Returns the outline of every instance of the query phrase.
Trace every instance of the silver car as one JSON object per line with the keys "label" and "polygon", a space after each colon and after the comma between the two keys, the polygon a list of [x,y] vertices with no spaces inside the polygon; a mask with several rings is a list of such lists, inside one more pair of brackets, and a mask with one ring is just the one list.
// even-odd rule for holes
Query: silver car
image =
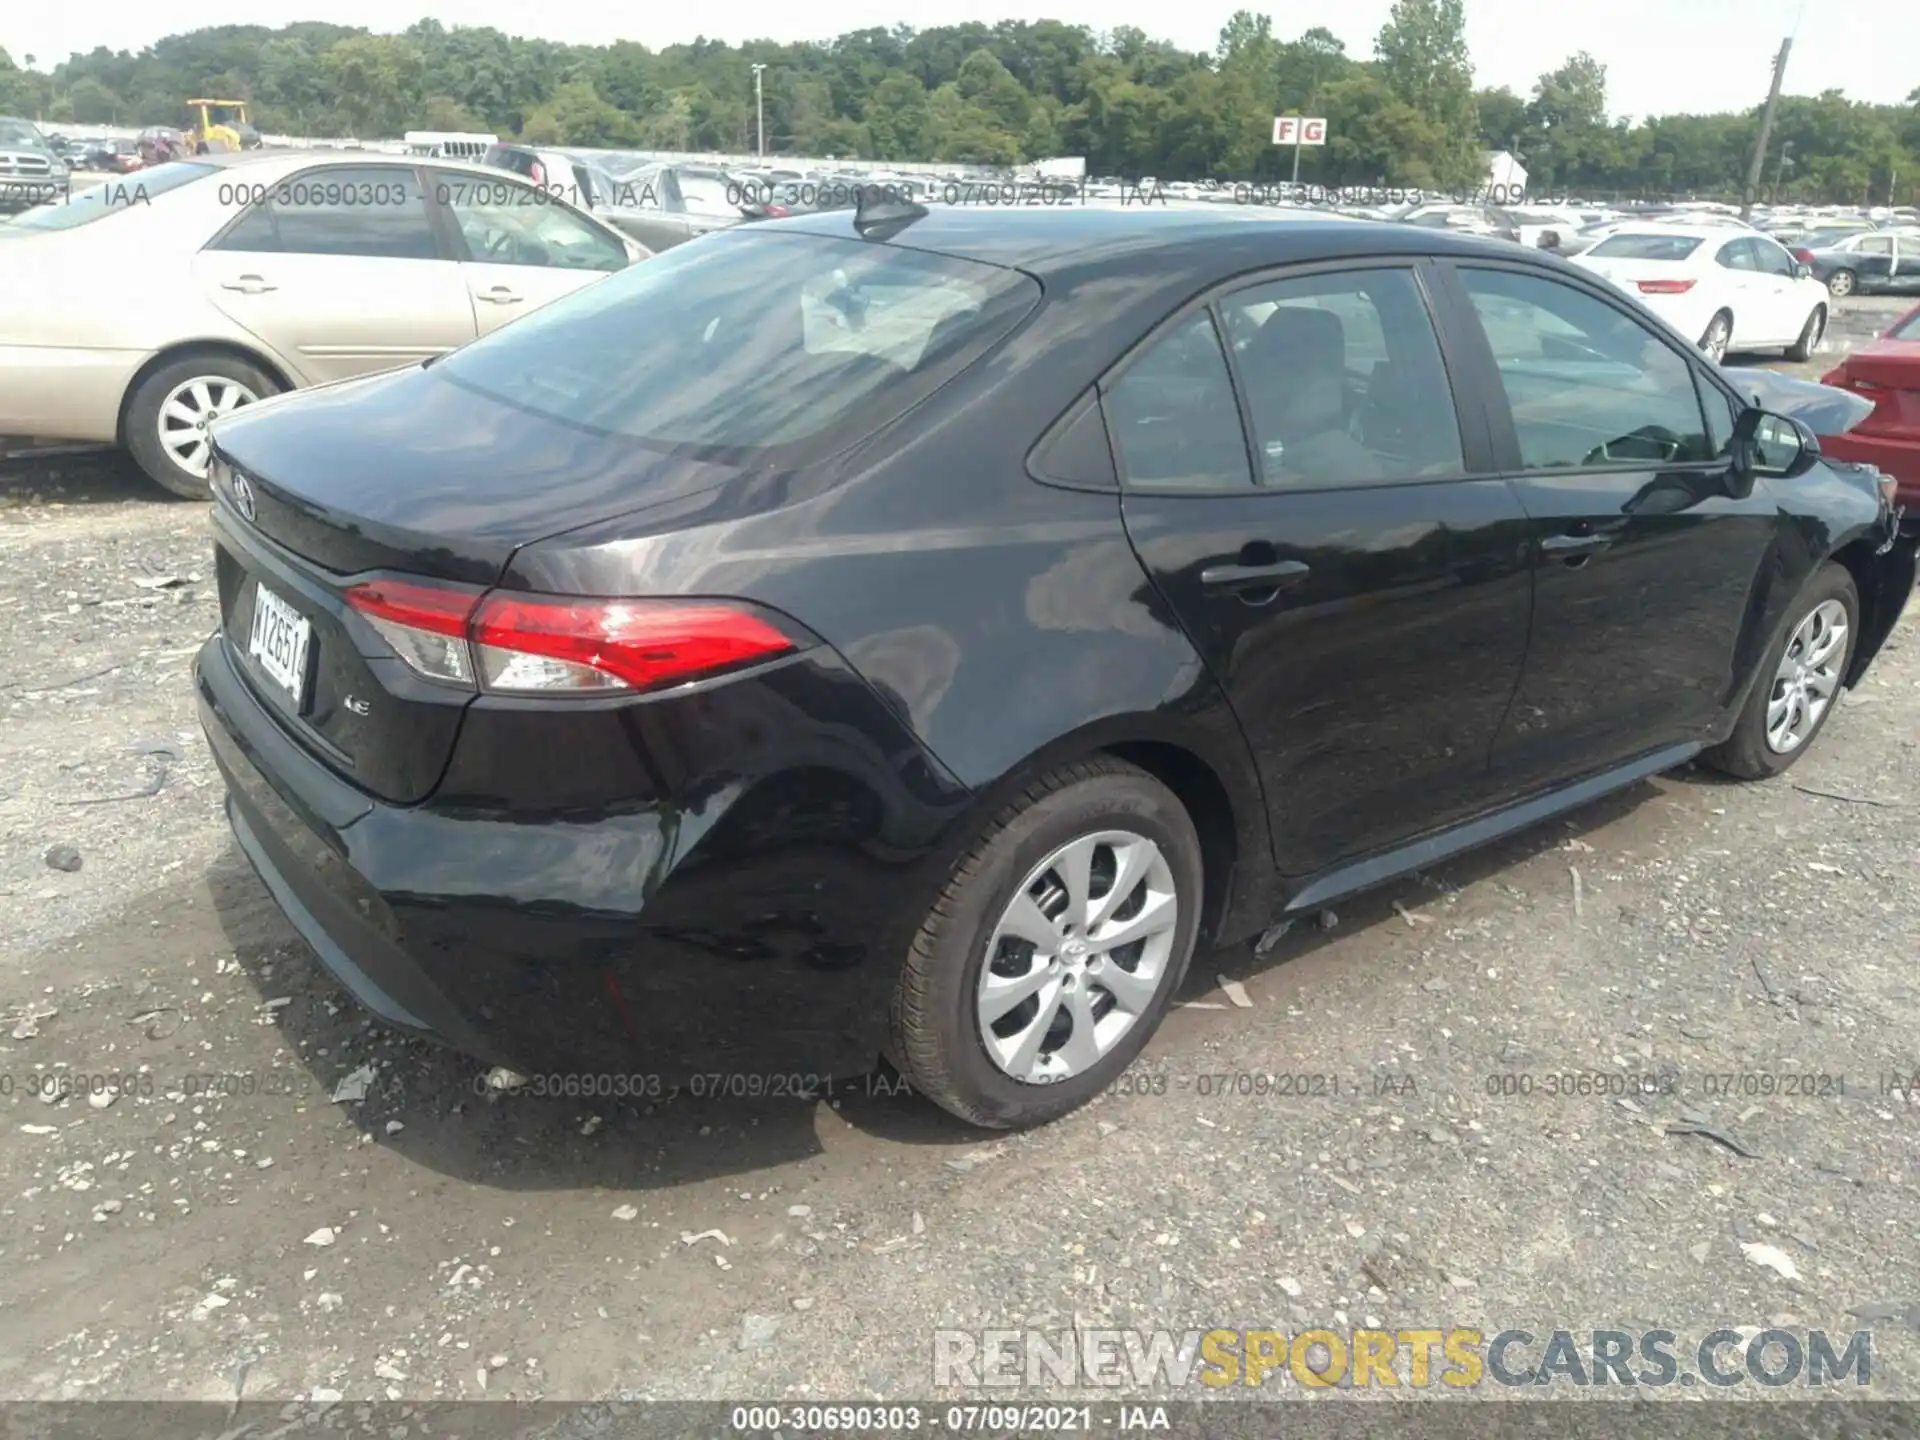
{"label": "silver car", "polygon": [[221,415],[269,395],[427,361],[643,258],[647,250],[603,222],[513,174],[475,164],[351,153],[248,152],[194,157],[146,169],[0,223],[0,434],[124,445],[148,475],[178,496],[207,496],[208,427]]}
{"label": "silver car", "polygon": [[0,214],[24,210],[63,196],[66,192],[69,176],[68,163],[33,122],[17,117],[0,116]]}

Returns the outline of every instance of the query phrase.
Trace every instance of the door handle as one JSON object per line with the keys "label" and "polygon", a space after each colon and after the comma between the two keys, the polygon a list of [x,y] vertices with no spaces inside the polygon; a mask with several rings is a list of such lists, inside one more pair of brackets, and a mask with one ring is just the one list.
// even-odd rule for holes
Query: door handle
{"label": "door handle", "polygon": [[222,288],[246,294],[262,294],[278,288],[257,275],[247,274],[230,281],[222,282]]}
{"label": "door handle", "polygon": [[496,286],[487,290],[476,292],[476,298],[492,303],[501,304],[520,303],[523,297],[504,286]]}
{"label": "door handle", "polygon": [[1584,558],[1604,550],[1612,543],[1613,536],[1604,534],[1571,535],[1565,534],[1545,538],[1540,541],[1540,549],[1543,555],[1555,557],[1570,561]]}
{"label": "door handle", "polygon": [[1276,590],[1293,587],[1304,581],[1310,572],[1310,567],[1304,563],[1292,560],[1262,565],[1228,564],[1208,567],[1200,573],[1200,582],[1204,587],[1238,591],[1251,590]]}

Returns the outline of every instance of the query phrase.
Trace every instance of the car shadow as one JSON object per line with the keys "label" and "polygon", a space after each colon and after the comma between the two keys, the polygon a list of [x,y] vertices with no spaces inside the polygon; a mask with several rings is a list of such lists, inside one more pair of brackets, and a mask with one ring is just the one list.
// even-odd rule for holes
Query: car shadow
{"label": "car shadow", "polygon": [[177,498],[147,477],[124,451],[109,447],[64,450],[60,453],[0,453],[0,508],[54,502],[67,505],[115,505],[137,502],[181,503]]}
{"label": "car shadow", "polygon": [[[832,1095],[754,1099],[676,1094],[580,1096],[490,1090],[484,1066],[441,1045],[394,1031],[369,1016],[294,934],[236,846],[228,846],[208,875],[221,928],[262,1003],[276,1002],[282,1038],[327,1095],[370,1063],[375,1069],[364,1100],[337,1104],[342,1116],[369,1140],[447,1178],[507,1190],[667,1190],[812,1159],[826,1152],[822,1137],[841,1123],[876,1141],[958,1154],[997,1139],[997,1133],[967,1126],[919,1095],[881,1060],[870,1074],[835,1082]],[[1409,908],[1492,877],[1627,815],[1658,791],[1644,782],[1539,827],[1339,903],[1338,930],[1325,930],[1308,913],[1264,956],[1248,941],[1196,955],[1180,998],[1193,999],[1217,987],[1219,977],[1242,980],[1283,971],[1340,938],[1403,921],[1393,904]]]}

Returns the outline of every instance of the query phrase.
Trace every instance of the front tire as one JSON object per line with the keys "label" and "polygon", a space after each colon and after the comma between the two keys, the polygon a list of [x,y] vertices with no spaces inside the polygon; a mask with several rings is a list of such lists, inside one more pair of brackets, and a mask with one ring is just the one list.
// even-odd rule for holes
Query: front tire
{"label": "front tire", "polygon": [[1823,335],[1826,322],[1825,308],[1817,305],[1809,316],[1797,341],[1785,353],[1786,358],[1797,363],[1810,360]]}
{"label": "front tire", "polygon": [[124,434],[127,448],[146,475],[171,493],[184,499],[207,500],[211,494],[207,473],[206,427],[219,417],[278,391],[279,386],[260,369],[237,356],[214,352],[184,355],[159,367],[139,384],[127,406]]}
{"label": "front tire", "polygon": [[1784,772],[1809,749],[1837,704],[1858,636],[1859,599],[1853,579],[1841,564],[1826,562],[1795,602],[1761,663],[1759,675],[1729,739],[1701,757],[1706,764],[1743,780],[1763,780]]}
{"label": "front tire", "polygon": [[1102,756],[1062,767],[1034,781],[995,815],[959,862],[909,949],[892,1005],[890,1057],[910,1083],[951,1114],[986,1129],[1022,1129],[1057,1119],[1100,1093],[1130,1064],[1151,1037],[1185,974],[1198,930],[1204,883],[1200,844],[1192,821],[1178,798],[1150,774],[1114,758]]}

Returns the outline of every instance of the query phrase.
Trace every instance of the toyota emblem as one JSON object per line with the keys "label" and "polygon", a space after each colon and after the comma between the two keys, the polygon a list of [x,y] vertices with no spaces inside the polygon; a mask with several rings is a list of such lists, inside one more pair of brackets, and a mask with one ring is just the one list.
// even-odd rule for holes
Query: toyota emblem
{"label": "toyota emblem", "polygon": [[236,471],[232,474],[231,486],[236,506],[243,517],[250,523],[255,521],[256,512],[254,492],[250,482],[241,474]]}

